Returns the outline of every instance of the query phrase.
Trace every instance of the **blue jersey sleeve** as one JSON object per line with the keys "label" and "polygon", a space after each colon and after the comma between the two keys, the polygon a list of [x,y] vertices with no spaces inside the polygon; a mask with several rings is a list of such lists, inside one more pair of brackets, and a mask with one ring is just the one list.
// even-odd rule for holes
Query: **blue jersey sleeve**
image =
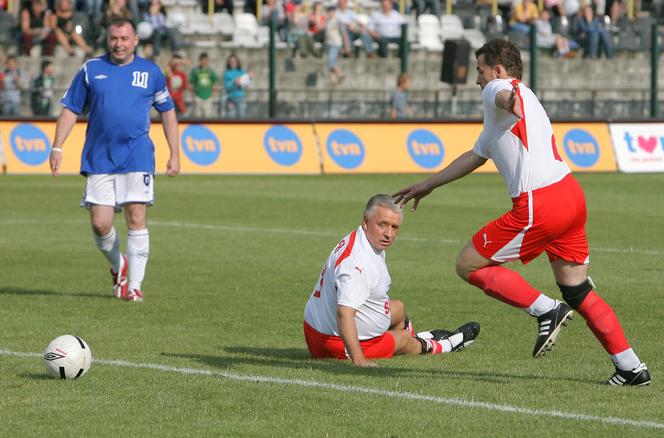
{"label": "blue jersey sleeve", "polygon": [[165,112],[174,109],[174,104],[166,85],[166,80],[162,72],[158,69],[156,69],[155,78],[155,92],[153,101],[153,105],[157,111],[161,112]]}
{"label": "blue jersey sleeve", "polygon": [[85,108],[87,102],[89,91],[89,86],[87,78],[87,69],[85,64],[75,76],[71,83],[69,88],[65,92],[60,102],[65,107],[77,114],[81,114]]}

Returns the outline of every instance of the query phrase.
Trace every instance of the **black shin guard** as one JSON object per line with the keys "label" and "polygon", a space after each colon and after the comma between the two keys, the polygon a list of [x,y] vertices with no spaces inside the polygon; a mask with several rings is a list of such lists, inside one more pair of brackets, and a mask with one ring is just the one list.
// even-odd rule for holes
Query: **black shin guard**
{"label": "black shin guard", "polygon": [[421,343],[421,353],[419,354],[426,354],[430,352],[431,348],[431,347],[430,343],[423,339],[417,336],[413,337]]}
{"label": "black shin guard", "polygon": [[593,286],[588,277],[584,282],[578,285],[574,286],[564,286],[558,283],[557,284],[562,293],[562,297],[573,309],[577,309],[581,304],[584,300],[588,293],[593,290]]}

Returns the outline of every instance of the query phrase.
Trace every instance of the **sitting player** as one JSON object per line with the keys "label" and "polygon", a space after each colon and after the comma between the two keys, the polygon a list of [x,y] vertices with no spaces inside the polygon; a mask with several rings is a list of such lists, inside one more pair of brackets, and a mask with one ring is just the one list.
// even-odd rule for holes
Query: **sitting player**
{"label": "sitting player", "polygon": [[402,221],[402,212],[389,195],[378,194],[369,200],[365,209],[362,225],[348,235],[334,248],[306,305],[304,315],[304,332],[309,351],[314,358],[350,358],[355,365],[366,367],[377,366],[370,359],[389,358],[396,354],[436,354],[457,351],[473,343],[480,330],[479,324],[475,322],[467,323],[454,331],[434,330],[415,334],[402,302],[390,300],[388,296],[391,280],[385,261],[385,250],[394,242]]}

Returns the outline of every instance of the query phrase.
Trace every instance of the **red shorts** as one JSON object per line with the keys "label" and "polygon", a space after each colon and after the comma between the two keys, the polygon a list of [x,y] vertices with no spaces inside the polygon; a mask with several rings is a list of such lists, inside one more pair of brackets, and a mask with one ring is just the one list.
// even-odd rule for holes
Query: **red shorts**
{"label": "red shorts", "polygon": [[[328,358],[346,359],[349,358],[342,338],[338,336],[326,335],[319,332],[304,321],[304,334],[307,345],[312,357],[317,359]],[[393,357],[395,349],[395,340],[391,333],[387,332],[380,336],[370,339],[360,341],[360,345],[366,358],[370,359],[389,358]]]}
{"label": "red shorts", "polygon": [[539,256],[542,252],[546,252],[550,261],[560,259],[586,265],[589,261],[587,237],[585,232],[586,214],[586,204],[582,188],[570,173],[559,182],[530,192],[526,192],[513,199],[513,206],[512,210],[487,224],[472,237],[473,246],[483,257],[500,263],[517,260],[525,264]]}

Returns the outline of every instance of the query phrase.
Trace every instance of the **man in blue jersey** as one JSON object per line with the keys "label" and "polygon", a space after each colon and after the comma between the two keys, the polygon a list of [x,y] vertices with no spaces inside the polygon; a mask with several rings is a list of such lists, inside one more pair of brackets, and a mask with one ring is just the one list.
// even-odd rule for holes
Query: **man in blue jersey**
{"label": "man in blue jersey", "polygon": [[[84,63],[61,100],[63,109],[58,119],[50,159],[51,173],[58,177],[63,156],[63,145],[81,113],[87,108],[89,117],[84,148],[82,153],[80,173],[88,178],[82,204],[90,210],[93,235],[97,246],[112,265],[113,288],[115,297],[129,301],[143,301],[142,285],[149,254],[149,235],[146,222],[147,206],[153,204],[155,161],[153,144],[149,137],[150,120],[149,113],[152,106],[160,113],[170,152],[167,168],[167,175],[176,176],[180,169],[177,121],[173,102],[167,90],[165,78],[157,65],[133,54],[139,40],[132,22],[123,18],[113,18],[108,29],[108,53],[101,57],[90,59]],[[126,256],[120,252],[120,239],[113,225],[114,213],[123,207],[128,231]]]}

